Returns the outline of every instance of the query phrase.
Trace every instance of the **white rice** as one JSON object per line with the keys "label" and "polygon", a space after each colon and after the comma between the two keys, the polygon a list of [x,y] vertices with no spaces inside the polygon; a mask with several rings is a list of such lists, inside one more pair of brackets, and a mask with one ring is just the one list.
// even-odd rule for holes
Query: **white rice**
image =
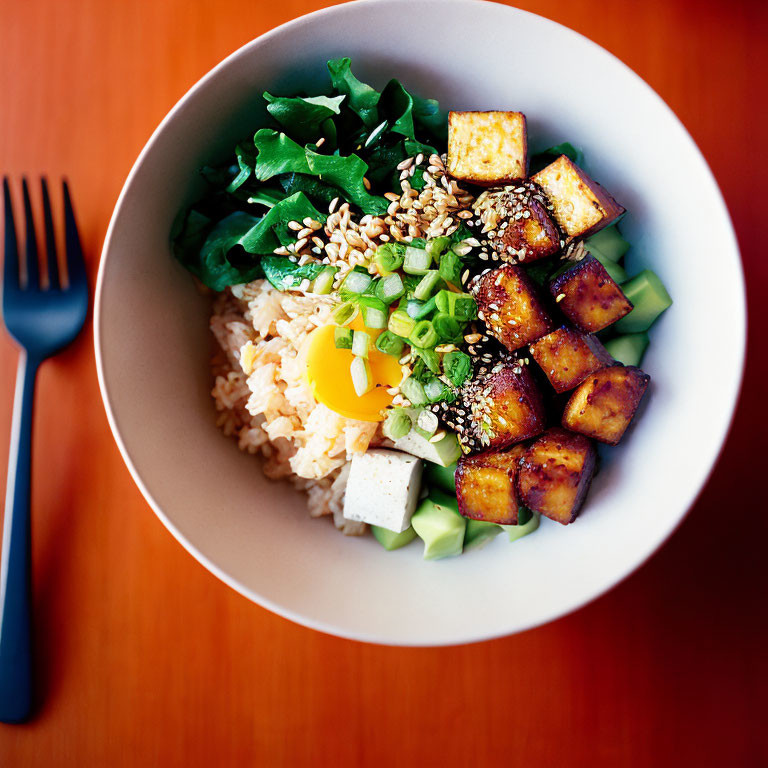
{"label": "white rice", "polygon": [[218,424],[226,435],[236,438],[241,451],[263,455],[263,474],[272,479],[285,479],[307,494],[309,514],[314,517],[332,514],[336,526],[348,535],[361,535],[367,526],[342,518],[343,500],[350,461],[353,455],[382,442],[379,424],[350,419],[339,415],[314,400],[305,375],[305,358],[309,334],[317,327],[328,323],[334,304],[330,297],[277,291],[264,279],[224,291],[215,298],[210,326],[218,347],[212,362],[214,381],[212,392],[218,414]]}

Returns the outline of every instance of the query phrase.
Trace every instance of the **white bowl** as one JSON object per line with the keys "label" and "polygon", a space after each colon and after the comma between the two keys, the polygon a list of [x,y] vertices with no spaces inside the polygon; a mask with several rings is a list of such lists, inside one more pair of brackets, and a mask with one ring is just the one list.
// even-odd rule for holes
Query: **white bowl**
{"label": "white bowl", "polygon": [[[481,640],[524,630],[560,616],[592,600],[628,575],[653,553],[681,521],[708,477],[725,437],[740,387],[745,343],[745,298],[739,255],[727,210],[707,165],[685,129],[654,91],[615,57],[577,33],[530,13],[476,0],[367,0],[326,9],[286,24],[239,49],[197,83],[166,117],[139,157],[120,196],[105,243],[96,298],[96,345],[100,383],[112,430],[133,477],[157,515],[188,550],[223,581],[261,605],[302,624],[340,636],[387,644],[436,645]],[[581,517],[567,528],[545,520],[538,533],[511,545],[501,536],[483,550],[440,562],[423,562],[418,544],[388,554],[371,538],[344,538],[327,521],[308,518],[303,495],[263,478],[258,462],[217,431],[209,391],[207,307],[169,251],[169,228],[178,209],[195,196],[198,166],[227,150],[262,119],[260,92],[321,87],[325,82],[325,59],[349,54],[357,76],[378,86],[396,76],[421,95],[438,98],[445,109],[519,109],[527,114],[533,144],[540,146],[567,140],[584,148],[590,170],[629,210],[622,227],[633,246],[629,256],[630,273],[648,265],[659,273],[676,303],[652,329],[652,343],[643,366],[652,376],[652,387],[636,423],[618,449],[608,450]]]}

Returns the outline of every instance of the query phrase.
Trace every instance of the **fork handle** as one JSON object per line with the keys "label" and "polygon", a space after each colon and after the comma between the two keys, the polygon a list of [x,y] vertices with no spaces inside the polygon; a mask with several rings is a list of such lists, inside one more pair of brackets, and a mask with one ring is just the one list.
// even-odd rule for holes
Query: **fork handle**
{"label": "fork handle", "polygon": [[9,459],[0,572],[0,721],[12,724],[28,719],[32,705],[31,620],[31,542],[30,507],[31,431],[35,381],[39,361],[24,353],[20,356],[16,384]]}

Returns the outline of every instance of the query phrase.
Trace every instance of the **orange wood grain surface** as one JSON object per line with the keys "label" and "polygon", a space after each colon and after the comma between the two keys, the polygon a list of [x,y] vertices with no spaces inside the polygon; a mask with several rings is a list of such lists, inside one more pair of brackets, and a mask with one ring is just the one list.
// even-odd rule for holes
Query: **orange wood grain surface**
{"label": "orange wood grain surface", "polygon": [[[759,472],[764,469],[768,265],[761,236],[765,221],[766,100],[768,4],[757,0],[659,0],[597,4],[590,0],[524,0],[517,4],[575,28],[617,54],[651,84],[680,116],[712,165],[732,212],[743,252],[751,303],[750,352],[742,402],[722,459],[693,512],[659,554],[612,593],[569,617],[525,634],[484,644],[435,650],[374,647],[324,636],[276,617],[225,587],[191,558],[157,520],[130,479],[112,440],[98,393],[91,331],[41,370],[36,408],[33,509],[35,610],[39,711],[23,726],[0,726],[0,766],[322,766],[327,765],[768,766],[768,634],[766,552],[768,525]],[[132,163],[157,123],[194,81],[235,48],[279,23],[327,4],[320,0],[1,0],[0,5],[0,171],[10,174],[67,174],[71,180],[89,265],[94,276],[112,207]],[[16,350],[0,332],[0,464],[6,464]],[[717,376],[717,349],[712,350],[712,376]],[[680,222],[681,227],[706,226],[706,222]]]}

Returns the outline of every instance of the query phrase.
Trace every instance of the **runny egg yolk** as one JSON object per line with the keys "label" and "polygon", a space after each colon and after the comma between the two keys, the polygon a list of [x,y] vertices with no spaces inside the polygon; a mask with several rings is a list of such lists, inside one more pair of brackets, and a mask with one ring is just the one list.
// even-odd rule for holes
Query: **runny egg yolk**
{"label": "runny egg yolk", "polygon": [[358,315],[349,326],[354,330],[364,330],[370,335],[372,340],[368,358],[374,389],[359,397],[354,390],[350,369],[354,357],[351,350],[336,348],[334,334],[335,326],[330,324],[317,328],[310,336],[306,360],[306,375],[316,400],[342,416],[363,421],[379,422],[384,419],[383,410],[391,404],[393,397],[385,390],[400,384],[402,377],[401,369],[396,357],[380,352],[373,344],[382,331],[366,328]]}

